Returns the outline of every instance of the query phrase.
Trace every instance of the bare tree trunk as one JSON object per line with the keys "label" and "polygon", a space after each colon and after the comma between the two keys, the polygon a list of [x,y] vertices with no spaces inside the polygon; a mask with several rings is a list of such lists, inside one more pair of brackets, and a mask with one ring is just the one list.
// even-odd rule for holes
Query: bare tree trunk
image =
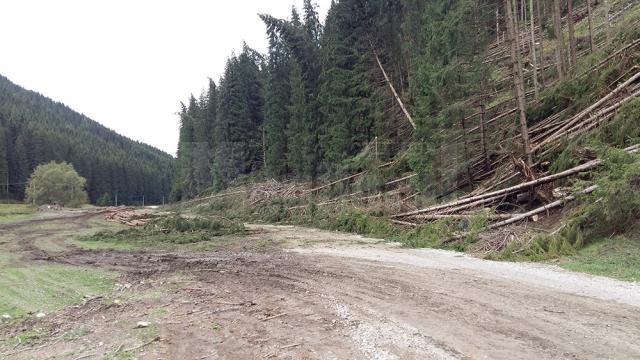
{"label": "bare tree trunk", "polygon": [[[490,166],[490,163],[487,151],[486,142],[485,120],[486,114],[486,103],[485,105],[486,100],[484,94],[483,94],[482,98],[480,106],[480,125],[479,123],[480,136],[481,148],[484,166],[484,170],[488,170]],[[483,82],[483,93],[485,92],[484,80]]]}
{"label": "bare tree trunk", "polygon": [[610,10],[610,5],[609,0],[604,0],[605,21],[604,21],[606,40],[606,44],[609,45],[610,43],[610,35],[611,21],[609,16]]}
{"label": "bare tree trunk", "polygon": [[530,142],[526,116],[525,93],[522,72],[522,66],[520,58],[520,54],[517,50],[517,46],[515,42],[515,38],[514,19],[512,9],[509,0],[504,0],[504,4],[506,11],[506,22],[510,40],[510,53],[512,61],[512,72],[516,97],[519,110],[519,117],[521,130],[521,134],[523,142],[523,148],[526,158],[527,166],[533,166],[533,161],[530,146]]}
{"label": "bare tree trunk", "polygon": [[541,73],[540,76],[540,84],[542,90],[545,86],[544,83],[544,64],[545,60],[544,55],[544,40],[543,21],[543,17],[541,13],[541,8],[540,1],[546,1],[544,0],[536,0],[536,4],[537,14],[538,21],[540,34],[539,51],[539,64]]}
{"label": "bare tree trunk", "polygon": [[[515,28],[514,34],[516,34],[512,37],[516,42],[516,44],[519,50],[522,51],[524,50],[521,41],[519,29],[519,24],[518,17],[514,15],[511,21],[511,22]],[[512,0],[512,9],[517,9],[517,0]],[[512,35],[507,35],[510,36]]]}
{"label": "bare tree trunk", "polygon": [[531,55],[533,67],[533,78],[535,98],[538,99],[538,66],[536,56],[535,31],[535,27],[533,5],[533,0],[529,0],[530,25],[531,39]]}
{"label": "bare tree trunk", "polygon": [[564,79],[565,75],[564,62],[565,57],[564,56],[564,42],[561,19],[560,12],[560,0],[553,0],[553,19],[554,33],[556,41],[555,52],[556,61],[556,65],[558,76],[560,80]]}
{"label": "bare tree trunk", "polygon": [[567,17],[568,21],[569,43],[569,49],[570,54],[569,63],[571,67],[575,66],[577,61],[577,54],[575,34],[573,14],[573,0],[567,0],[568,8],[568,12]]}
{"label": "bare tree trunk", "polygon": [[466,165],[466,170],[467,180],[469,184],[473,184],[472,180],[471,165],[469,161],[469,157],[468,142],[465,118],[464,113],[461,118],[461,124],[463,140],[463,147],[464,145],[463,152],[464,160],[467,164]]}
{"label": "bare tree trunk", "polygon": [[595,47],[594,44],[593,34],[592,29],[592,17],[591,0],[586,0],[588,13],[588,22],[589,36],[590,48],[590,52],[593,52]]}
{"label": "bare tree trunk", "polygon": [[499,32],[500,34],[499,19],[499,10],[500,9],[496,8],[496,44],[500,43],[500,37]]}

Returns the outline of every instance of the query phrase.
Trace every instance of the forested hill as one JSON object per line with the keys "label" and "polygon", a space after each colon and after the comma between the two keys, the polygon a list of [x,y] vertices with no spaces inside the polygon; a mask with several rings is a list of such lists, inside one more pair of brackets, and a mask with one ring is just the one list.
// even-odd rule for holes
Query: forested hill
{"label": "forested hill", "polygon": [[9,81],[6,77],[0,76],[0,185],[0,199],[22,199],[24,195],[24,183],[36,166],[53,160],[70,162],[87,181],[88,193],[92,202],[113,203],[117,194],[120,203],[140,203],[144,195],[146,203],[160,203],[169,193],[173,175],[173,158],[168,154],[149,146],[124,137],[64,105],[32,91],[27,90]]}
{"label": "forested hill", "polygon": [[[263,14],[255,19],[264,22],[269,45],[267,54],[260,54],[245,45],[243,51],[230,57],[222,77],[210,83],[207,91],[183,105],[174,198],[190,198],[211,188],[217,191],[247,178],[293,179],[325,184],[352,174],[368,174],[359,181],[366,193],[383,190],[385,183],[410,183],[427,201],[462,190],[471,190],[481,182],[497,174],[495,167],[511,156],[523,157],[531,168],[536,156],[544,154],[541,164],[551,161],[563,147],[555,146],[554,151],[542,149],[554,139],[543,142],[544,135],[560,121],[579,112],[585,104],[628,76],[636,58],[626,55],[640,37],[637,2],[565,0],[496,1],[492,0],[332,0],[326,19],[322,24],[313,0],[302,0],[300,11],[295,8],[286,20]],[[617,53],[624,61],[611,61]]]}

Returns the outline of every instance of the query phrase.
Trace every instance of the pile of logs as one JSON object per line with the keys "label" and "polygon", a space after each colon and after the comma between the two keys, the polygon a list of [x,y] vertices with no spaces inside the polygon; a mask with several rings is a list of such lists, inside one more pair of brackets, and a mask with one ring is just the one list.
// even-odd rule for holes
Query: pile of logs
{"label": "pile of logs", "polygon": [[105,215],[105,219],[110,222],[115,222],[129,226],[133,227],[146,225],[150,220],[150,219],[143,218],[149,214],[145,212],[142,213],[132,208],[124,206],[110,208]]}

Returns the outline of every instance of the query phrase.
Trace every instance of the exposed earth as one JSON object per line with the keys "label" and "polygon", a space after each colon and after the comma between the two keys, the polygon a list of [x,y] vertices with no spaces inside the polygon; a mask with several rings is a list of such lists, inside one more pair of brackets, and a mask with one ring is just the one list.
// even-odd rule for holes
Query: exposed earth
{"label": "exposed earth", "polygon": [[[222,245],[208,251],[187,247],[176,250],[92,250],[80,248],[59,233],[100,227],[101,214],[76,212],[65,217],[0,225],[0,232],[11,240],[2,245],[13,253],[21,264],[57,263],[118,272],[117,286],[105,295],[87,297],[84,302],[39,318],[29,317],[0,326],[0,339],[5,339],[35,327],[46,329],[46,337],[24,347],[0,341],[0,358],[9,359],[322,359],[552,359],[640,358],[640,285],[570,272],[546,265],[490,262],[447,251],[401,249],[389,243],[353,235],[287,226],[249,225],[250,235],[225,237]],[[82,333],[75,337],[62,337],[79,329]]]}

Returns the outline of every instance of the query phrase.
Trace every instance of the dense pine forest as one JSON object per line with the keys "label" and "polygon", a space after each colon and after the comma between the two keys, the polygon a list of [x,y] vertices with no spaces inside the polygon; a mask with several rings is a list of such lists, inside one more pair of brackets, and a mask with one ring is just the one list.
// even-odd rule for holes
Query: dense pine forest
{"label": "dense pine forest", "polygon": [[[300,11],[294,8],[289,19],[278,19],[264,13],[258,17],[265,25],[269,45],[268,54],[259,54],[245,44],[242,53],[230,56],[223,75],[218,81],[211,80],[205,92],[182,106],[176,181],[173,188],[174,199],[187,199],[209,190],[219,191],[244,178],[296,179],[317,184],[365,171],[369,177],[369,190],[382,191],[386,181],[403,176],[424,196],[439,198],[461,190],[470,190],[491,176],[502,176],[495,167],[511,156],[521,157],[529,170],[543,151],[534,142],[556,123],[576,113],[606,85],[625,73],[635,59],[596,68],[603,76],[583,76],[583,71],[638,37],[637,27],[619,24],[633,20],[632,3],[621,1],[543,0],[503,1],[481,0],[333,0],[325,22],[321,24],[314,2],[305,0]],[[552,158],[558,152],[545,151],[542,158]]]}
{"label": "dense pine forest", "polygon": [[105,205],[114,204],[117,196],[119,203],[138,204],[143,202],[143,196],[146,203],[161,203],[169,194],[173,176],[173,159],[170,155],[149,146],[124,137],[60,103],[55,102],[35,92],[27,91],[0,75],[0,199],[23,200],[25,184],[35,166],[52,161],[65,161],[71,163],[82,177],[87,178],[87,189],[91,202]]}

